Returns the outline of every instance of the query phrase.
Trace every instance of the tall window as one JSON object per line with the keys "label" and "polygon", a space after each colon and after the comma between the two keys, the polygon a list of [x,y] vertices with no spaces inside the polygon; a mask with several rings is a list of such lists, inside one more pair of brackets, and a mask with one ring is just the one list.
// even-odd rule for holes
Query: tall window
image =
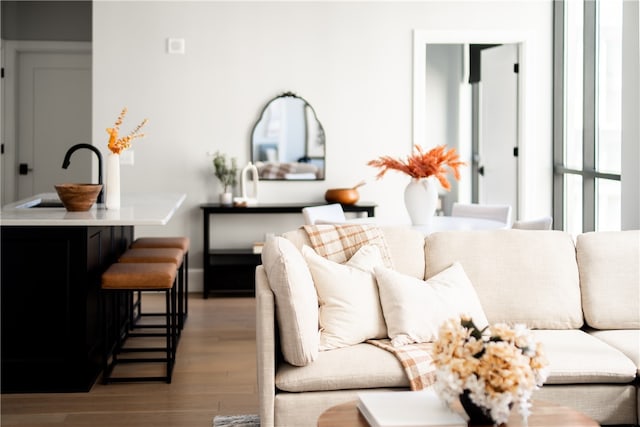
{"label": "tall window", "polygon": [[575,235],[585,231],[602,230],[619,230],[621,226],[621,94],[622,0],[566,0],[555,3],[554,46],[554,215],[557,226]]}

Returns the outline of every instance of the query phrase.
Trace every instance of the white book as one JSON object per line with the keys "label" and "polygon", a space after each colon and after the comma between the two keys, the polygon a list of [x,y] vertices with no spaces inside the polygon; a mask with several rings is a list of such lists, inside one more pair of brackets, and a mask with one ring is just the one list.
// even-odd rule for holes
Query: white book
{"label": "white book", "polygon": [[440,399],[433,389],[429,388],[421,391],[377,392],[364,392],[359,394],[358,408],[369,424],[373,427],[413,427],[436,426],[452,426],[467,427],[467,422],[459,413],[452,411],[446,403]]}

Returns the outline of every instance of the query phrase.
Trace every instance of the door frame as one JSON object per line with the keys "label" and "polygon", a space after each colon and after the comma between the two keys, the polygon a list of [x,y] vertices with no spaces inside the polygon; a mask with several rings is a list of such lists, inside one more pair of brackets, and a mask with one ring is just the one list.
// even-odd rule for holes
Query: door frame
{"label": "door frame", "polygon": [[425,120],[427,108],[425,85],[426,65],[426,44],[518,44],[519,75],[518,84],[518,111],[517,126],[518,130],[517,141],[518,150],[517,167],[517,205],[514,210],[521,213],[527,211],[525,194],[527,171],[525,160],[528,154],[528,146],[526,138],[530,120],[527,116],[528,106],[531,102],[529,82],[527,76],[527,64],[533,63],[531,57],[533,49],[527,49],[534,41],[534,33],[526,31],[470,30],[466,29],[452,30],[431,30],[413,29],[413,118],[412,122],[413,132],[413,145],[418,144],[426,148],[433,146],[427,137]]}
{"label": "door frame", "polygon": [[22,53],[92,53],[92,42],[44,41],[24,41],[2,40],[2,65],[5,71],[5,76],[2,80],[2,142],[4,146],[4,152],[0,166],[1,195],[0,206],[15,201],[17,193],[17,165],[18,159],[17,132],[17,124],[18,55]]}

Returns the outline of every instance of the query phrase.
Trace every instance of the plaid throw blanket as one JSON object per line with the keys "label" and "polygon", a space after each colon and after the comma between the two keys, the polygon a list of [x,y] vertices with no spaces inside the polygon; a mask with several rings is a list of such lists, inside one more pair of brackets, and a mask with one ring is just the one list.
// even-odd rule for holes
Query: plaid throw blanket
{"label": "plaid throw blanket", "polygon": [[366,342],[393,353],[398,359],[403,367],[410,383],[410,388],[414,391],[423,389],[432,385],[435,381],[435,367],[433,363],[431,355],[433,343],[424,343],[412,344],[401,347],[393,347],[390,343],[390,339],[382,339],[378,340],[369,340]]}
{"label": "plaid throw blanket", "polygon": [[291,163],[268,162],[264,163],[260,162],[255,165],[257,166],[260,179],[270,178],[271,179],[285,179],[289,176],[298,174],[316,177],[318,176],[318,167],[310,163],[290,162]]}
{"label": "plaid throw blanket", "polygon": [[332,261],[339,263],[343,263],[349,260],[357,251],[362,246],[368,244],[376,245],[379,249],[385,266],[388,268],[393,268],[392,260],[382,232],[375,224],[323,224],[319,225],[304,225],[303,227],[307,233],[311,242],[313,249],[320,255]]}
{"label": "plaid throw blanket", "polygon": [[[388,248],[381,231],[376,225],[368,224],[329,224],[325,225],[305,225],[304,228],[310,239],[313,249],[320,255],[335,262],[343,263],[349,260],[362,245],[369,244],[374,244],[379,247],[385,266],[389,268],[393,268]],[[396,356],[402,365],[409,380],[411,390],[420,390],[432,385],[435,380],[435,368],[432,362],[431,352],[433,343],[412,344],[397,348],[392,346],[389,339],[369,340],[367,342],[392,353]]]}
{"label": "plaid throw blanket", "polygon": [[259,168],[259,175],[261,179],[284,179],[287,174],[295,172],[295,166],[290,163],[269,163],[262,166],[262,164]]}

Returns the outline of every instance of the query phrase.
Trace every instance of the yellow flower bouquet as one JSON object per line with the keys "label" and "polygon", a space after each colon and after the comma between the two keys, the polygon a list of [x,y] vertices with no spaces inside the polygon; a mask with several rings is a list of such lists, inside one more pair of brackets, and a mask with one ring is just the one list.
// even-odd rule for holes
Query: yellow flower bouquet
{"label": "yellow flower bouquet", "polygon": [[532,392],[542,386],[548,375],[548,363],[543,353],[542,346],[535,341],[530,331],[522,323],[512,327],[505,324],[496,324],[481,330],[477,328],[471,319],[463,317],[459,319],[451,319],[443,324],[433,348],[433,357],[436,368],[436,376],[435,389],[442,399],[449,403],[459,399],[470,417],[473,416],[464,404],[470,402],[480,408],[486,419],[497,425],[506,423],[512,406],[515,404],[524,420],[528,417]]}
{"label": "yellow flower bouquet", "polygon": [[126,106],[121,112],[112,128],[107,128],[106,130],[109,135],[108,147],[111,152],[115,154],[120,154],[125,149],[129,148],[133,139],[145,137],[145,134],[140,132],[143,127],[147,124],[148,120],[145,119],[131,132],[127,136],[119,137],[119,130],[122,123],[127,112]]}

